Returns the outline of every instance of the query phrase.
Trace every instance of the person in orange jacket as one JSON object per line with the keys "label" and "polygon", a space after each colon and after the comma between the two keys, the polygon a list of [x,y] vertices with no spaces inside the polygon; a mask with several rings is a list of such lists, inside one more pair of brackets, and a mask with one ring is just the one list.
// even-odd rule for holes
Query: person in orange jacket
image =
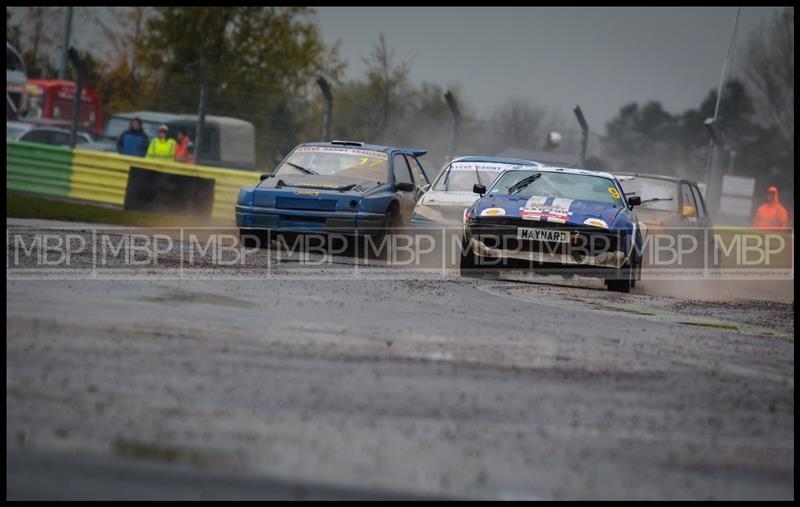
{"label": "person in orange jacket", "polygon": [[765,201],[756,211],[753,227],[763,229],[786,228],[790,226],[788,213],[785,207],[780,204],[778,196],[778,189],[774,186],[770,186],[766,196]]}
{"label": "person in orange jacket", "polygon": [[193,145],[189,138],[183,130],[178,130],[177,135],[177,146],[175,154],[175,161],[183,163],[192,164],[194,163],[192,155]]}

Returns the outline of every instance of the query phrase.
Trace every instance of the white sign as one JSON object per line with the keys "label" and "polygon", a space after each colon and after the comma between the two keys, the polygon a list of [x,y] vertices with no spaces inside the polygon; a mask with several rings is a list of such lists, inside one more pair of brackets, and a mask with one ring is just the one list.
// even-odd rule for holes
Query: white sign
{"label": "white sign", "polygon": [[722,195],[720,199],[718,213],[731,216],[749,218],[751,214],[752,206],[752,199],[749,197],[743,197],[726,195]]}
{"label": "white sign", "polygon": [[752,198],[755,186],[755,179],[744,177],[725,175],[724,174],[722,184],[722,195]]}

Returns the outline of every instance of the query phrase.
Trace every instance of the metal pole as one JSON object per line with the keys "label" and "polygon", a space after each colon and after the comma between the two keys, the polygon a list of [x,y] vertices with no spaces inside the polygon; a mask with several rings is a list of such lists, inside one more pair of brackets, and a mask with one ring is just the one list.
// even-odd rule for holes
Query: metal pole
{"label": "metal pole", "polygon": [[324,113],[322,135],[322,141],[331,141],[331,130],[332,116],[333,96],[330,88],[326,80],[320,76],[317,81],[323,95],[325,103],[324,108]]}
{"label": "metal pole", "polygon": [[196,65],[196,73],[197,77],[200,82],[200,93],[198,109],[198,122],[196,128],[194,148],[194,157],[195,163],[199,164],[202,147],[204,140],[204,126],[207,107],[208,84],[204,70],[202,61]]}
{"label": "metal pole", "polygon": [[65,21],[64,36],[62,48],[62,55],[61,64],[59,70],[59,79],[66,79],[67,66],[68,62],[68,56],[69,42],[71,34],[71,30],[73,13],[73,7],[69,6],[67,9],[65,15]]}
{"label": "metal pole", "polygon": [[585,119],[585,118],[579,105],[575,105],[574,112],[582,130],[581,160],[581,167],[585,166],[586,155],[588,143],[589,126]]}
{"label": "metal pole", "polygon": [[454,96],[449,90],[444,95],[453,117],[452,122],[449,142],[448,155],[443,163],[446,163],[450,160],[455,157],[455,150],[458,130],[460,125],[460,118],[461,114]]}
{"label": "metal pole", "polygon": [[68,55],[69,59],[77,71],[77,78],[75,95],[73,105],[72,118],[70,132],[70,147],[74,148],[76,144],[76,136],[78,124],[84,75],[84,67],[75,49],[70,47],[68,51]]}
{"label": "metal pole", "polygon": [[[740,6],[737,10],[732,29],[729,45],[728,52],[724,61],[719,83],[715,106],[713,119],[716,125],[720,106],[724,82],[727,77],[729,67],[729,63],[734,49],[735,39],[741,8]],[[709,142],[707,154],[706,173],[706,187],[711,195],[713,191],[716,195],[717,191],[711,187],[714,154],[716,146],[712,138]],[[717,200],[713,198],[712,202]]]}

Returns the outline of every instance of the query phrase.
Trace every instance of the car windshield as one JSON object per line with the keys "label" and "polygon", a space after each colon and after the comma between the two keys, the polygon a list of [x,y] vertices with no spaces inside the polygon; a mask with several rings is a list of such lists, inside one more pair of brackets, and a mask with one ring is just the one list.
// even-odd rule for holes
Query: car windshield
{"label": "car windshield", "polygon": [[500,177],[489,192],[490,195],[501,194],[510,194],[521,197],[543,196],[548,197],[558,197],[570,199],[594,201],[612,204],[622,204],[621,196],[615,184],[611,179],[600,176],[562,172],[550,172],[533,170],[517,170],[507,172]]}
{"label": "car windshield", "polygon": [[302,146],[295,149],[292,153],[276,170],[275,175],[285,176],[297,174],[335,175],[369,179],[381,182],[388,182],[388,154],[380,151],[359,149],[360,148],[313,146]]}
{"label": "car windshield", "polygon": [[[116,139],[125,131],[129,129],[131,120],[130,118],[112,117],[108,122],[103,133],[103,138]],[[158,129],[161,123],[148,121],[142,121],[142,125],[143,129],[149,138],[157,137]]]}
{"label": "car windshield", "polygon": [[642,202],[639,208],[673,212],[677,212],[677,185],[671,181],[645,177],[623,176],[619,176],[620,182],[627,196],[639,196]]}
{"label": "car windshield", "polygon": [[508,170],[521,167],[520,166],[511,164],[490,162],[468,162],[461,161],[451,163],[445,170],[434,185],[433,190],[442,191],[455,191],[472,192],[473,185],[479,183],[489,187],[497,179],[499,175]]}

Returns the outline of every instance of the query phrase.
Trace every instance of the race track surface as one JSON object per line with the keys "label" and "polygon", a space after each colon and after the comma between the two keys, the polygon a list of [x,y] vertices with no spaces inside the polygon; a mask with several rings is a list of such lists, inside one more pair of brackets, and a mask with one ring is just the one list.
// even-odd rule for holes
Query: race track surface
{"label": "race track surface", "polygon": [[[632,294],[609,294],[597,280],[525,279],[477,280],[439,272],[411,272],[386,266],[360,267],[357,276],[345,258],[333,266],[296,268],[296,261],[273,262],[271,272],[214,277],[119,279],[7,278],[7,498],[169,498],[287,498],[708,499],[793,499],[794,462],[794,307],[779,300],[672,297],[640,284]],[[59,223],[14,221],[13,226],[58,231]]]}

